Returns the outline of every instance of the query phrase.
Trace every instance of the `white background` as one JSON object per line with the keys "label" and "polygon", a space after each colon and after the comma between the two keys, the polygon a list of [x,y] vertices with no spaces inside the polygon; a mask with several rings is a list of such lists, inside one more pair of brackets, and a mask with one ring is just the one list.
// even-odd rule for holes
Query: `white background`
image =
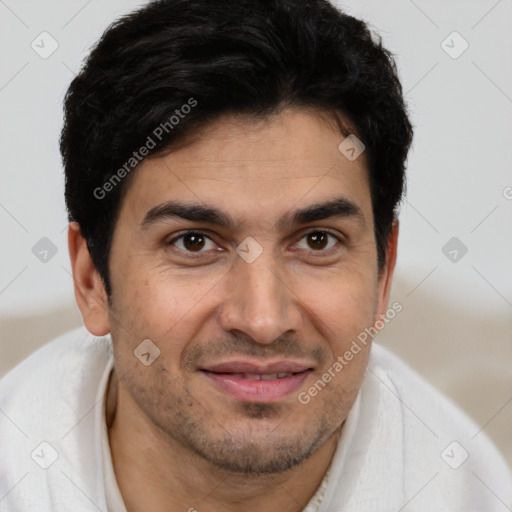
{"label": "white background", "polygon": [[[512,238],[511,234],[512,202],[504,197],[503,190],[512,184],[512,33],[510,29],[512,6],[510,1],[386,1],[344,1],[347,12],[368,20],[382,36],[385,45],[395,53],[415,128],[414,146],[409,161],[407,201],[402,209],[400,254],[397,273],[416,284],[436,269],[421,286],[451,302],[454,306],[480,312],[501,310],[510,313],[512,298]],[[63,196],[63,176],[58,148],[63,95],[87,50],[112,20],[143,2],[125,0],[100,2],[6,0],[0,3],[0,39],[3,50],[0,71],[0,127],[1,153],[0,222],[2,237],[0,276],[0,314],[42,310],[72,300],[70,277],[61,267],[69,268],[66,245],[66,217]],[[42,31],[47,31],[59,42],[59,49],[46,60],[41,59],[29,45]],[[444,52],[440,44],[452,31],[458,31],[469,43],[469,49],[455,60]],[[470,250],[458,264],[451,263],[441,252],[441,247],[453,236],[458,237]],[[45,265],[31,253],[32,246],[44,235],[58,246],[58,254]]]}

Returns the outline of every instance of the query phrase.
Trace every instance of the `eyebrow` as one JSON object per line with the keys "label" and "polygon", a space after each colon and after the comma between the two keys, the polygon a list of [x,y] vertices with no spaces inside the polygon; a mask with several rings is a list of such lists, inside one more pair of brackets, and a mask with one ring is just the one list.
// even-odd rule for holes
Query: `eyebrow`
{"label": "eyebrow", "polygon": [[304,224],[321,220],[325,220],[329,218],[353,218],[365,226],[365,217],[361,208],[353,202],[344,198],[337,198],[326,202],[309,206],[292,212],[279,221],[278,225],[282,226],[287,225]]}
{"label": "eyebrow", "polygon": [[149,210],[145,216],[141,223],[141,228],[145,229],[157,223],[178,218],[195,222],[202,222],[221,226],[235,231],[239,224],[228,214],[218,209],[197,204],[192,204],[182,203],[175,201],[168,201]]}
{"label": "eyebrow", "polygon": [[[183,203],[171,200],[151,208],[146,214],[141,223],[141,228],[146,229],[155,224],[177,218],[195,222],[201,222],[216,225],[235,231],[240,227],[241,223],[225,212],[219,209],[198,204]],[[277,225],[281,228],[293,225],[298,225],[333,218],[352,218],[365,225],[365,217],[361,208],[351,201],[344,198],[337,198],[326,202],[316,204],[289,212],[278,221]]]}

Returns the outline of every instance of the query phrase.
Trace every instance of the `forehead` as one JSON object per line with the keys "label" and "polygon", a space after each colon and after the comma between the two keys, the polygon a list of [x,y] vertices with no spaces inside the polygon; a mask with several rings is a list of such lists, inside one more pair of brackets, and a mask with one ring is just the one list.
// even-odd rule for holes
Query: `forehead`
{"label": "forehead", "polygon": [[216,207],[240,216],[264,218],[271,222],[270,217],[283,214],[292,208],[343,196],[358,204],[367,216],[371,216],[371,202],[366,162],[364,153],[353,161],[348,160],[337,148],[344,138],[333,118],[307,110],[293,109],[260,120],[240,115],[225,116],[192,134],[184,146],[156,157],[146,159],[138,168],[123,203],[128,203],[132,212],[141,216],[154,206],[173,199]]}

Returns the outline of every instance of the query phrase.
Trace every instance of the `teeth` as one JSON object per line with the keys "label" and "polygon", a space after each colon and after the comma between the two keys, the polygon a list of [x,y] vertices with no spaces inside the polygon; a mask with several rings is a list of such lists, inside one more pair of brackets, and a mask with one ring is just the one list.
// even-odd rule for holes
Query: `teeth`
{"label": "teeth", "polygon": [[261,380],[270,380],[277,379],[278,375],[277,373],[272,373],[274,374],[265,374],[260,376]]}
{"label": "teeth", "polygon": [[249,374],[246,373],[242,374],[233,374],[234,376],[242,378],[249,380],[271,380],[286,377],[293,375],[293,373],[283,373],[261,374]]}
{"label": "teeth", "polygon": [[244,378],[250,380],[259,380],[261,379],[261,375],[255,374],[241,374],[242,378]]}

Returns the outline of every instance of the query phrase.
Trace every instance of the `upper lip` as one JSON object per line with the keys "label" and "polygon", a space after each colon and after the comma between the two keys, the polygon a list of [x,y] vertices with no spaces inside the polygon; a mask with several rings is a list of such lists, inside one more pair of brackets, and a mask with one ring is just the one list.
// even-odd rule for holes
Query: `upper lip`
{"label": "upper lip", "polygon": [[237,360],[203,367],[200,369],[206,371],[220,373],[236,373],[257,374],[261,375],[265,374],[282,373],[297,373],[313,368],[309,364],[290,361],[277,361],[265,363],[261,363]]}

